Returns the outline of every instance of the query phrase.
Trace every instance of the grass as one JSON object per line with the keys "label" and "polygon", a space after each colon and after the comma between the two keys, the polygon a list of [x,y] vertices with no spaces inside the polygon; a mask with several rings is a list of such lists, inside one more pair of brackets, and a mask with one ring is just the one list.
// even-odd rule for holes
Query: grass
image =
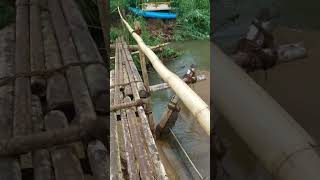
{"label": "grass", "polygon": [[1,0],[0,3],[0,29],[4,28],[6,26],[15,21],[15,12],[14,1],[5,0]]}
{"label": "grass", "polygon": [[[198,40],[209,39],[210,27],[210,1],[208,0],[178,0],[174,3],[176,3],[177,11],[178,15],[177,20],[177,24],[175,34],[175,38],[177,41],[186,40]],[[189,8],[192,7],[192,9]]]}

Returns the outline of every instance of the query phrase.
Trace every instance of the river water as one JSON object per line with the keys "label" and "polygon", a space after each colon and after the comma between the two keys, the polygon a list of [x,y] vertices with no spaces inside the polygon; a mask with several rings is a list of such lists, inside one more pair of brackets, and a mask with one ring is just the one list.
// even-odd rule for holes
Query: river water
{"label": "river water", "polygon": [[[178,119],[175,125],[172,129],[175,134],[197,168],[204,177],[210,177],[210,139],[201,128],[200,126],[187,109],[180,103],[181,109]],[[197,73],[206,75],[207,80],[191,85],[191,87],[209,106],[210,102],[210,76],[209,72],[210,68],[210,46],[209,41],[189,41],[187,42],[170,44],[172,47],[178,50],[183,50],[183,55],[175,60],[164,63],[171,71],[182,77],[187,71],[192,64],[196,65]],[[168,104],[170,98],[173,94],[172,90],[168,89],[169,90],[163,90],[152,94],[152,102],[153,112],[157,122],[159,122],[161,116]],[[169,140],[164,140],[168,143],[160,143],[161,148],[165,151],[169,148],[171,152],[181,160],[187,162],[183,155],[179,154],[178,148]],[[150,68],[149,77],[151,85],[161,83],[161,79],[154,70]],[[183,166],[188,167],[192,170],[188,176],[188,172],[184,173],[186,175],[179,175],[179,179],[192,179],[191,173],[198,180],[197,176],[190,167],[190,164],[187,163]],[[171,165],[174,171],[180,171],[175,164],[177,162],[172,162]],[[177,157],[172,158],[172,160],[175,161]],[[171,179],[178,179],[176,176]],[[177,174],[182,174],[181,172],[177,172]]]}
{"label": "river water", "polygon": [[[294,62],[279,65],[265,72],[259,71],[250,74],[253,79],[261,86],[318,142],[320,142],[319,122],[320,114],[318,109],[320,106],[320,87],[318,83],[320,80],[320,73],[319,69],[320,65],[320,23],[318,22],[320,2],[315,0],[311,0],[303,3],[297,0],[279,0],[277,1],[255,0],[229,1],[233,3],[223,3],[222,1],[216,0],[217,6],[215,7],[216,17],[215,27],[217,27],[215,34],[215,43],[223,49],[228,54],[235,43],[247,30],[249,24],[259,8],[264,7],[269,7],[279,15],[275,20],[277,27],[274,34],[277,44],[303,42],[308,52],[308,57]],[[220,135],[228,146],[229,152],[224,160],[224,167],[231,176],[221,176],[217,179],[272,179],[254,155],[250,151],[247,146],[232,129],[224,118],[220,117],[218,120],[218,130]],[[233,15],[225,9],[232,9],[240,15],[239,19],[233,23],[224,23],[228,17]]]}

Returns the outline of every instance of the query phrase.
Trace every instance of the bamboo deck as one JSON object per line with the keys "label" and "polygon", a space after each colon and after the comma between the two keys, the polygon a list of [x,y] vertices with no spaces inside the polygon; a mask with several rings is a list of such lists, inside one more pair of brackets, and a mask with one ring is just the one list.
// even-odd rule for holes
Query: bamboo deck
{"label": "bamboo deck", "polygon": [[108,71],[92,38],[85,22],[74,0],[16,0],[16,25],[5,30],[1,31],[0,44],[4,44],[0,49],[0,117],[0,180],[20,180],[25,178],[39,180],[73,180],[89,179],[100,180],[109,178],[108,127],[108,103],[109,99],[108,82]]}
{"label": "bamboo deck", "polygon": [[[145,104],[115,111],[111,113],[111,125],[110,129],[112,130],[110,156],[113,158],[110,160],[111,170],[110,174],[112,179],[167,179],[167,177],[162,163],[159,154],[152,132],[152,127],[149,114],[146,111],[147,104]],[[142,97],[142,95],[147,95],[146,90],[142,80],[129,52],[128,47],[122,38],[118,38],[116,43],[115,62],[115,69],[110,72],[110,85],[111,103],[113,106],[119,104],[127,103],[138,100],[148,98],[147,96]]]}

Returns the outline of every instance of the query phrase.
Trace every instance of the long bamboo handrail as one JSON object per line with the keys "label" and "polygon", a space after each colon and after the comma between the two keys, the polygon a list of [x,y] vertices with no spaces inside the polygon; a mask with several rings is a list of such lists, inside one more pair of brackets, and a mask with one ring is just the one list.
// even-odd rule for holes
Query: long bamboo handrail
{"label": "long bamboo handrail", "polygon": [[160,76],[171,88],[195,117],[207,134],[210,135],[210,111],[208,106],[190,87],[175,74],[166,68],[161,61],[153,51],[146,45],[141,37],[137,34],[123,17],[118,6],[118,11],[121,19],[124,24],[135,40],[142,51],[148,58],[154,68]]}

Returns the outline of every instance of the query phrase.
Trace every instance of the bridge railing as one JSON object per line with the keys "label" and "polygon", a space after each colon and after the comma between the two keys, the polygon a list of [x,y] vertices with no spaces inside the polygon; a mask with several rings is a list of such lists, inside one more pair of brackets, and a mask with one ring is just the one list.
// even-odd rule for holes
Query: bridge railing
{"label": "bridge railing", "polygon": [[176,94],[188,109],[193,115],[208,135],[210,135],[210,110],[208,105],[182,80],[175,74],[169,70],[165,66],[154,52],[145,44],[143,40],[133,29],[129,24],[123,17],[118,6],[118,11],[121,19],[125,26],[137,43],[139,47],[141,52],[147,57],[155,70],[160,76],[169,86]]}

